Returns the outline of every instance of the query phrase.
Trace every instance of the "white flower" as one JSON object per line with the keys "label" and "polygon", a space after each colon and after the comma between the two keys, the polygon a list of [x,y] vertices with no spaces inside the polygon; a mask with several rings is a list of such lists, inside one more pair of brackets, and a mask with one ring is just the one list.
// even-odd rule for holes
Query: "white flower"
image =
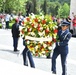
{"label": "white flower", "polygon": [[25,31],[27,31],[27,28],[25,28]]}
{"label": "white flower", "polygon": [[52,28],[55,30],[55,27]]}
{"label": "white flower", "polygon": [[50,50],[54,49],[50,46],[47,48]]}
{"label": "white flower", "polygon": [[42,51],[43,54],[45,54],[45,51]]}
{"label": "white flower", "polygon": [[19,26],[19,29],[20,31],[24,28],[26,27]]}
{"label": "white flower", "polygon": [[34,41],[35,44],[37,44],[37,41]]}
{"label": "white flower", "polygon": [[34,36],[35,36],[35,33],[34,32],[30,32],[31,35]]}
{"label": "white flower", "polygon": [[42,32],[37,33],[41,36],[43,35]]}
{"label": "white flower", "polygon": [[44,15],[43,15],[39,18],[43,20],[44,19]]}
{"label": "white flower", "polygon": [[45,31],[44,32],[43,30],[42,35],[45,35]]}
{"label": "white flower", "polygon": [[34,27],[37,28],[37,24],[35,24]]}
{"label": "white flower", "polygon": [[38,48],[38,46],[35,46],[36,51]]}
{"label": "white flower", "polygon": [[28,17],[26,17],[24,20],[25,24],[27,22],[26,18]]}
{"label": "white flower", "polygon": [[42,21],[40,20],[39,18],[38,22]]}
{"label": "white flower", "polygon": [[48,46],[45,44],[43,44],[44,48],[46,48]]}
{"label": "white flower", "polygon": [[54,36],[55,40],[57,36],[57,33],[52,35]]}
{"label": "white flower", "polygon": [[30,41],[28,39],[27,44],[30,44]]}
{"label": "white flower", "polygon": [[41,45],[43,42],[41,39],[40,41]]}
{"label": "white flower", "polygon": [[[32,14],[30,15],[32,19],[36,18],[35,17],[34,13],[30,13]],[[33,16],[31,16],[31,15],[32,15]]]}
{"label": "white flower", "polygon": [[40,27],[41,30],[43,30],[43,27]]}

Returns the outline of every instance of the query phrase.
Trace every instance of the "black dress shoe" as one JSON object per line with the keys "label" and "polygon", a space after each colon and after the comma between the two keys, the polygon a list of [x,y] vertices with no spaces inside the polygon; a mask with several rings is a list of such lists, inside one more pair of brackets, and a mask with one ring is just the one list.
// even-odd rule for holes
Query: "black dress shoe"
{"label": "black dress shoe", "polygon": [[28,66],[28,64],[24,64],[24,66]]}
{"label": "black dress shoe", "polygon": [[51,59],[51,57],[46,57],[47,59]]}
{"label": "black dress shoe", "polygon": [[18,52],[20,50],[14,50],[14,52]]}
{"label": "black dress shoe", "polygon": [[56,74],[56,72],[52,72],[52,74]]}

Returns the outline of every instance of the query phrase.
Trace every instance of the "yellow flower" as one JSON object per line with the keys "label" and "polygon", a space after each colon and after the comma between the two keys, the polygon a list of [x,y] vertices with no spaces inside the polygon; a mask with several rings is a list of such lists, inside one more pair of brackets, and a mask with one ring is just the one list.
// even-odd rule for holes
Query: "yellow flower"
{"label": "yellow flower", "polygon": [[[34,15],[33,13],[31,14],[30,15],[30,16],[25,18],[22,26],[24,26],[20,28],[20,35],[24,37],[25,35],[25,39],[26,41],[27,39],[26,44],[31,52],[34,54],[32,55],[39,56],[46,55],[47,57],[48,53],[52,50],[52,46],[54,42],[55,43],[57,36],[57,32],[56,31],[57,27],[57,23],[54,23],[51,16],[49,15],[44,15],[42,14],[38,15]],[[32,37],[30,40],[30,38],[27,38],[26,40],[26,36]],[[44,39],[45,38],[49,41],[45,41]],[[32,40],[33,37],[34,39]],[[38,40],[39,39],[41,40]]]}

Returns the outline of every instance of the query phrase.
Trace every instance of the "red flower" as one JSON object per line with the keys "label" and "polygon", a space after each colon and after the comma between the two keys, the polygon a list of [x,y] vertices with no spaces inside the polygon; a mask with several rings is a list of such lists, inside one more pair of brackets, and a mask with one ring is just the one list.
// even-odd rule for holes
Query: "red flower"
{"label": "red flower", "polygon": [[32,29],[28,28],[28,32],[32,31],[30,30]]}
{"label": "red flower", "polygon": [[33,22],[32,24],[31,24],[33,28],[34,26]]}
{"label": "red flower", "polygon": [[46,44],[51,46],[52,44],[52,42],[48,42],[50,41],[46,42]]}
{"label": "red flower", "polygon": [[59,31],[56,29],[55,28],[54,33],[57,33]]}
{"label": "red flower", "polygon": [[33,48],[33,46],[30,46],[30,48]]}
{"label": "red flower", "polygon": [[49,29],[46,29],[45,32],[48,33],[49,33]]}
{"label": "red flower", "polygon": [[40,28],[40,24],[38,24],[38,28]]}
{"label": "red flower", "polygon": [[25,31],[21,30],[22,34],[24,34],[24,32]]}
{"label": "red flower", "polygon": [[52,42],[48,42],[48,43],[51,47],[52,43]]}
{"label": "red flower", "polygon": [[22,21],[22,25],[24,25],[24,21]]}
{"label": "red flower", "polygon": [[46,50],[46,54],[47,53],[50,51]]}
{"label": "red flower", "polygon": [[36,18],[33,20],[36,22],[38,22],[38,19]]}
{"label": "red flower", "polygon": [[42,24],[46,24],[46,21],[44,20],[42,20]]}
{"label": "red flower", "polygon": [[57,39],[53,38],[53,42],[56,42],[56,40]]}
{"label": "red flower", "polygon": [[44,46],[41,46],[41,50],[44,49]]}
{"label": "red flower", "polygon": [[26,39],[26,41],[27,43],[28,39]]}
{"label": "red flower", "polygon": [[28,21],[30,21],[30,18],[28,17],[25,19]]}
{"label": "red flower", "polygon": [[36,50],[35,53],[38,53],[38,50]]}
{"label": "red flower", "polygon": [[36,28],[38,29],[38,31],[42,30],[39,28],[41,27]]}
{"label": "red flower", "polygon": [[35,56],[38,56],[38,53],[35,53]]}

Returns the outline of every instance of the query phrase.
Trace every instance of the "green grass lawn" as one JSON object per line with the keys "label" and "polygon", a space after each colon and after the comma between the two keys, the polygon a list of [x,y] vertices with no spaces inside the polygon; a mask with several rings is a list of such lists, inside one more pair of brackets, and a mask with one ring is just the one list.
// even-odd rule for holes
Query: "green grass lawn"
{"label": "green grass lawn", "polygon": [[[10,30],[13,24],[13,22],[10,22],[9,25]],[[0,28],[2,28],[2,24],[0,22]]]}

